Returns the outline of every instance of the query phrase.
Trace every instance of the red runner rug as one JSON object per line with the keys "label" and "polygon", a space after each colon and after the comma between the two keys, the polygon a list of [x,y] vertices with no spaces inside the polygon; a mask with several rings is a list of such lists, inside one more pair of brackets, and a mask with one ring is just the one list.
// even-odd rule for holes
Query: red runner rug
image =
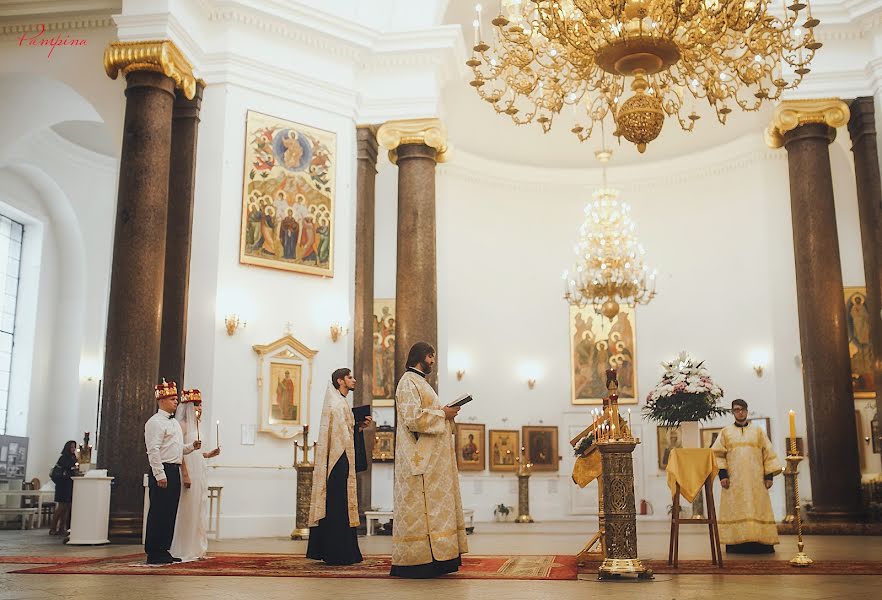
{"label": "red runner rug", "polygon": [[[349,566],[328,566],[300,555],[276,554],[212,554],[211,559],[159,566],[142,565],[144,554],[122,556],[17,570],[13,573],[40,574],[148,575],[213,576],[328,577],[388,578],[391,562],[390,556],[365,556],[362,563]],[[539,555],[531,556],[480,556],[464,555],[461,570],[443,577],[451,579],[546,580],[576,580],[578,570],[574,556]]]}
{"label": "red runner rug", "polygon": [[41,556],[22,555],[18,556],[0,556],[0,564],[52,564],[80,562],[94,560],[93,558],[87,557],[61,556]]}

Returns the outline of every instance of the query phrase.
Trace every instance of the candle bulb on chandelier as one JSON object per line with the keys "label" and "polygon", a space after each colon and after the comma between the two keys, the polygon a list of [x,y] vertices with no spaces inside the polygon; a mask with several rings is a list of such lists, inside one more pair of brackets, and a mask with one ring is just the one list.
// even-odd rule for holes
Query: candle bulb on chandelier
{"label": "candle bulb on chandelier", "polygon": [[479,22],[476,18],[473,22],[474,36],[474,46],[477,46],[479,43]]}

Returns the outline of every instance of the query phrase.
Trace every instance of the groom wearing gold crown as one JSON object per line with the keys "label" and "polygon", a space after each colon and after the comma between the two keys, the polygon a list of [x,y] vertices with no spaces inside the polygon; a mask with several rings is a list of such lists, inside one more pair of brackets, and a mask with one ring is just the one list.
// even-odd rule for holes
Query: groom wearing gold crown
{"label": "groom wearing gold crown", "polygon": [[184,454],[188,454],[201,447],[201,442],[197,440],[185,445],[180,424],[173,418],[178,404],[178,394],[175,382],[163,381],[154,387],[158,410],[145,424],[145,443],[150,466],[149,481],[149,493],[150,505],[146,525],[145,548],[148,564],[168,564],[182,560],[172,556],[169,550],[173,539],[176,516],[181,490],[181,465]]}

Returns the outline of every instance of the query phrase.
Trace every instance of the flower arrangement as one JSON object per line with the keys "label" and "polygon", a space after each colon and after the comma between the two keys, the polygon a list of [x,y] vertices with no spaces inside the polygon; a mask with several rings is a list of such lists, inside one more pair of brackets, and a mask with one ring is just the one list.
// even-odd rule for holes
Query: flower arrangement
{"label": "flower arrangement", "polygon": [[591,446],[594,442],[594,434],[592,433],[580,439],[578,443],[574,446],[574,455],[577,457],[582,456]]}
{"label": "flower arrangement", "polygon": [[502,521],[507,519],[512,509],[512,507],[499,503],[494,509],[493,513],[497,521]]}
{"label": "flower arrangement", "polygon": [[694,421],[703,421],[729,413],[728,409],[719,406],[718,401],[723,397],[723,390],[713,381],[704,365],[704,361],[697,361],[685,352],[681,352],[674,360],[662,364],[665,371],[660,381],[648,395],[642,412],[647,419],[663,426],[678,426],[681,422]]}

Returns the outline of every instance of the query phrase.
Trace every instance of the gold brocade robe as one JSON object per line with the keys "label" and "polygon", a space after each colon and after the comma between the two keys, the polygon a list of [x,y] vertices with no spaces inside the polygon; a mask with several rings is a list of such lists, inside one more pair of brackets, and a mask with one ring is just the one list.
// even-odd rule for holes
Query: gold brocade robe
{"label": "gold brocade robe", "polygon": [[425,379],[418,374],[408,371],[400,379],[396,392],[398,430],[396,434],[392,565],[413,566],[454,559],[468,550],[455,455],[453,421],[445,420],[443,408],[435,392]]}
{"label": "gold brocade robe", "polygon": [[308,527],[316,527],[319,521],[325,517],[326,505],[327,480],[334,466],[344,453],[349,461],[349,471],[347,481],[347,494],[348,514],[350,527],[357,527],[359,523],[357,496],[354,441],[354,417],[347,401],[336,389],[330,387],[325,396],[315,454],[315,464]]}
{"label": "gold brocade robe", "polygon": [[725,544],[739,544],[747,542],[755,542],[771,545],[779,543],[778,533],[769,495],[764,483],[764,476],[781,472],[781,466],[769,440],[764,431],[758,427],[749,424],[743,428],[732,424],[723,428],[712,447],[719,469],[727,469],[730,482],[730,489],[722,489],[718,522],[721,542]]}

